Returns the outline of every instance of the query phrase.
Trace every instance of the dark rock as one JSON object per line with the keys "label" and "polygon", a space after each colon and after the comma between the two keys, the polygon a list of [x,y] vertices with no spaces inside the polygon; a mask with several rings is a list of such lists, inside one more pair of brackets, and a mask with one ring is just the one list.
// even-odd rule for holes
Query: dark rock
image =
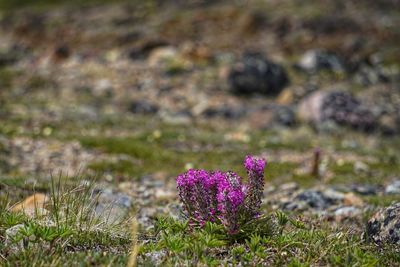
{"label": "dark rock", "polygon": [[400,245],[400,203],[396,203],[386,208],[382,209],[372,216],[372,217],[368,222],[366,232],[368,238],[374,242],[380,245],[386,245],[391,244]]}
{"label": "dark rock", "polygon": [[284,87],[289,84],[289,80],[285,70],[283,67],[268,60],[258,53],[249,53],[244,55],[240,62],[235,64],[230,71],[228,79],[232,92],[239,95],[247,95],[257,93],[267,95],[278,95]]}
{"label": "dark rock", "polygon": [[341,72],[345,70],[344,65],[342,61],[339,57],[332,53],[327,52],[320,50],[308,50],[302,57],[298,64],[299,68],[308,72],[316,72],[322,70],[328,70],[337,72]]}
{"label": "dark rock", "polygon": [[231,119],[237,119],[243,116],[244,114],[244,110],[240,109],[236,109],[231,107],[225,106],[221,106],[223,107],[210,107],[206,109],[202,112],[202,115],[207,118],[222,117],[222,118]]}
{"label": "dark rock", "polygon": [[158,109],[159,110],[158,106],[155,105],[144,100],[140,100],[136,101],[133,101],[129,106],[129,111],[135,114],[152,114],[157,113]]}
{"label": "dark rock", "polygon": [[352,191],[361,195],[376,195],[378,192],[380,188],[378,186],[372,185],[352,185],[351,188]]}
{"label": "dark rock", "polygon": [[309,189],[311,190],[306,190],[301,192],[294,197],[293,201],[285,205],[284,209],[296,210],[300,207],[308,206],[308,207],[319,210],[323,210],[327,208],[332,205],[339,203],[343,196],[338,192],[333,191],[331,192],[325,192]]}
{"label": "dark rock", "polygon": [[359,68],[358,72],[356,74],[356,81],[362,85],[366,86],[371,85],[373,85],[379,83],[385,83],[389,82],[389,78],[382,66],[376,65],[378,66],[373,66],[365,64],[362,64]]}
{"label": "dark rock", "polygon": [[279,124],[286,126],[294,126],[296,122],[296,119],[295,114],[292,108],[288,106],[277,106],[274,112],[274,121],[275,121]]}
{"label": "dark rock", "polygon": [[354,129],[366,132],[370,132],[378,128],[378,121],[375,115],[371,112],[370,108],[364,105],[351,94],[343,91],[332,91],[328,92],[318,91],[305,98],[299,105],[298,111],[299,118],[305,121],[314,123],[318,127],[327,123],[334,123],[341,126],[348,126]]}
{"label": "dark rock", "polygon": [[57,46],[54,51],[54,58],[57,60],[61,60],[66,59],[70,56],[71,52],[69,47],[66,45],[59,45],[61,46]]}

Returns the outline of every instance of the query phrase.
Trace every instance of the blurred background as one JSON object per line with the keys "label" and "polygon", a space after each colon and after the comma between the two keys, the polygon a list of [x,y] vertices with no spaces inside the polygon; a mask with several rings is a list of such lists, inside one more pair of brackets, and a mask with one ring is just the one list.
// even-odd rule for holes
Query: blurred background
{"label": "blurred background", "polygon": [[133,1],[0,0],[0,175],[11,184],[35,183],[60,170],[68,176],[73,176],[79,171],[85,175],[100,174],[103,182],[113,185],[152,179],[173,182],[171,178],[188,168],[233,169],[243,175],[241,163],[246,153],[264,156],[270,163],[267,175],[269,183],[297,182],[306,185],[318,183],[385,185],[399,172],[400,88],[400,2],[396,0],[364,1],[335,0],[305,1],[286,0],[212,1]]}

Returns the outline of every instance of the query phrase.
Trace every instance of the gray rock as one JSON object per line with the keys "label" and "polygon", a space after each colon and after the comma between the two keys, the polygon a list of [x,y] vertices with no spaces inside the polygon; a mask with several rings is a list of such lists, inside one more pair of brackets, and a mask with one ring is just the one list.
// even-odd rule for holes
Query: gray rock
{"label": "gray rock", "polygon": [[366,232],[368,238],[377,244],[381,245],[385,245],[390,244],[400,245],[400,203],[398,202],[386,208],[382,209],[372,216],[372,217],[368,222]]}
{"label": "gray rock", "polygon": [[107,223],[112,224],[117,223],[123,220],[127,215],[132,205],[132,201],[130,197],[122,193],[115,193],[110,190],[104,190],[99,192],[97,199],[95,210],[95,216],[100,219]]}
{"label": "gray rock", "polygon": [[340,221],[345,219],[348,218],[354,217],[358,215],[362,212],[359,208],[351,206],[345,206],[347,207],[342,207],[337,209],[334,213],[336,220]]}
{"label": "gray rock", "polygon": [[264,56],[259,53],[246,53],[240,61],[235,64],[231,69],[228,78],[228,82],[233,93],[241,95],[257,94],[272,95],[278,95],[284,87],[288,85],[289,80],[285,70],[283,67],[264,58]]}
{"label": "gray rock", "polygon": [[129,111],[135,114],[152,114],[157,113],[158,109],[159,110],[158,106],[144,100],[137,100],[139,101],[134,101],[130,103],[129,107]]}
{"label": "gray rock", "polygon": [[372,185],[352,185],[351,188],[352,191],[361,195],[376,195],[380,189],[379,188],[378,186]]}
{"label": "gray rock", "polygon": [[378,126],[378,121],[375,115],[370,111],[370,107],[364,104],[359,100],[353,96],[351,94],[341,90],[335,90],[331,91],[319,91],[315,92],[301,101],[298,110],[298,117],[303,121],[312,123],[319,128],[328,124],[333,123],[336,125],[347,126],[357,130],[368,132],[375,130]]}
{"label": "gray rock", "polygon": [[5,242],[6,246],[10,249],[11,252],[15,252],[19,250],[24,249],[24,239],[17,241],[20,231],[26,226],[23,224],[18,224],[11,227],[5,231]]}
{"label": "gray rock", "polygon": [[318,210],[322,210],[326,209],[331,206],[337,204],[341,202],[343,198],[343,194],[339,192],[330,189],[328,190],[322,191],[312,189],[306,190],[301,192],[296,195],[292,201],[284,205],[284,209],[295,210],[302,210],[308,208],[310,208]]}
{"label": "gray rock", "polygon": [[322,70],[329,70],[333,71],[340,72],[345,70],[344,64],[335,54],[326,52],[321,50],[316,49],[314,50],[310,50],[305,53],[300,60],[298,64],[299,68],[308,72],[316,72]]}
{"label": "gray rock", "polygon": [[145,253],[144,258],[144,262],[148,264],[144,264],[145,266],[149,265],[150,266],[161,266],[162,263],[167,255],[165,251],[156,251],[152,252],[149,252]]}
{"label": "gray rock", "polygon": [[385,194],[400,194],[400,180],[396,180],[394,181],[390,184],[386,186],[385,190]]}

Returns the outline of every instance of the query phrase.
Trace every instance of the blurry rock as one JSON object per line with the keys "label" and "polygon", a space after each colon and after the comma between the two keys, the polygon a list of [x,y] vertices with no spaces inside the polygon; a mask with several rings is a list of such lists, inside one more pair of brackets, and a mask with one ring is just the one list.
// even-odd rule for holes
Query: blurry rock
{"label": "blurry rock", "polygon": [[361,63],[355,76],[355,80],[362,85],[367,86],[376,84],[381,83],[385,83],[389,81],[390,80],[384,68],[380,65],[375,64]]}
{"label": "blurry rock", "polygon": [[364,173],[368,173],[370,169],[368,164],[365,163],[361,161],[356,161],[354,164],[354,172],[357,174]]}
{"label": "blurry rock", "polygon": [[372,217],[368,222],[366,231],[367,237],[376,243],[380,245],[388,245],[393,244],[400,245],[400,203],[396,203],[386,208],[382,209],[372,216]]}
{"label": "blurry rock", "polygon": [[337,203],[340,199],[336,195],[331,192],[323,192],[315,190],[310,189],[299,193],[294,199],[290,206],[289,205],[289,209],[292,209],[297,210],[296,205],[298,205],[302,202],[306,204],[308,206],[315,209],[322,210],[327,208],[332,205]]}
{"label": "blurry rock", "polygon": [[353,193],[348,193],[344,195],[344,199],[343,201],[344,205],[349,206],[354,206],[359,207],[363,206],[364,203],[362,199]]}
{"label": "blurry rock", "polygon": [[376,195],[379,190],[379,189],[377,186],[373,185],[352,185],[351,188],[352,191],[361,195]]}
{"label": "blurry rock", "polygon": [[191,61],[202,62],[206,62],[212,59],[212,55],[210,50],[207,46],[203,45],[195,44],[191,42],[187,42],[183,44],[182,49],[182,56],[187,59]]}
{"label": "blurry rock", "polygon": [[27,50],[24,48],[18,45],[14,45],[10,48],[5,50],[1,50],[0,53],[0,67],[2,67],[16,63],[19,60],[23,58],[27,54]]}
{"label": "blurry rock", "polygon": [[379,125],[381,130],[383,134],[388,135],[393,135],[397,133],[398,131],[398,123],[396,117],[387,114],[382,116],[379,119]]}
{"label": "blurry rock", "polygon": [[283,105],[288,105],[293,103],[294,99],[294,94],[292,90],[286,88],[281,92],[277,98],[277,103]]}
{"label": "blurry rock", "polygon": [[253,128],[266,129],[275,126],[280,125],[287,126],[291,126],[295,125],[296,121],[296,117],[294,111],[290,106],[272,105],[266,105],[251,112],[248,116],[248,121]]}
{"label": "blurry rock", "polygon": [[209,118],[220,117],[228,119],[237,119],[243,116],[244,114],[244,110],[242,109],[226,106],[222,106],[218,107],[209,107],[205,109],[202,113],[203,117]]}
{"label": "blurry rock", "polygon": [[159,65],[173,60],[179,55],[177,49],[171,46],[167,46],[165,47],[161,47],[153,49],[150,53],[148,58],[148,62],[149,66],[154,67],[161,66]]}
{"label": "blurry rock", "polygon": [[292,192],[298,189],[299,187],[299,185],[295,182],[288,182],[290,183],[285,183],[279,186],[279,190],[282,191],[287,191]]}
{"label": "blurry rock", "polygon": [[45,209],[45,205],[48,203],[49,199],[46,195],[39,193],[35,193],[27,198],[21,202],[15,205],[12,209],[13,212],[22,212],[26,214],[28,216],[33,217],[46,215],[49,212]]}
{"label": "blurry rock", "polygon": [[342,91],[334,91],[324,92],[318,91],[303,99],[299,105],[298,112],[299,118],[304,121],[313,123],[318,126],[328,123],[332,123],[343,126],[349,126],[357,130],[368,132],[377,128],[378,124],[377,120],[373,113],[357,99],[349,93]]}
{"label": "blurry rock", "polygon": [[139,101],[134,101],[130,103],[129,107],[129,111],[135,114],[155,114],[159,110],[158,106],[155,105],[144,100],[137,100]]}
{"label": "blurry rock", "polygon": [[176,193],[170,190],[168,190],[165,188],[157,188],[154,193],[157,200],[170,200],[175,198],[176,197]]}
{"label": "blurry rock", "polygon": [[113,89],[112,82],[108,79],[101,79],[96,81],[94,86],[91,91],[94,96],[99,97],[110,97],[113,93]]}
{"label": "blurry rock", "polygon": [[18,235],[20,234],[21,230],[25,228],[25,225],[23,224],[18,224],[8,228],[5,232],[5,244],[10,251],[11,253],[15,253],[23,249],[24,249],[24,244],[25,240],[23,239],[22,238],[19,242],[15,242],[16,239],[18,239]]}
{"label": "blurry rock", "polygon": [[230,71],[228,77],[228,82],[229,82],[231,91],[236,94],[243,95],[247,95],[255,93],[267,95],[278,95],[284,87],[289,84],[289,80],[285,70],[283,67],[268,60],[258,53],[246,53],[240,61],[233,66]]}
{"label": "blurry rock", "polygon": [[165,260],[165,257],[167,257],[167,253],[164,251],[155,251],[153,252],[149,252],[145,253],[144,258],[144,262],[142,263],[146,266],[161,266]]}
{"label": "blurry rock", "polygon": [[339,208],[334,212],[335,218],[336,221],[339,222],[343,221],[343,220],[357,216],[361,214],[362,212],[359,208],[351,206],[346,206],[348,207],[343,207]]}
{"label": "blurry rock", "polygon": [[53,54],[53,58],[56,62],[61,61],[66,59],[70,56],[71,52],[69,47],[68,46],[64,44],[56,47]]}
{"label": "blurry rock", "polygon": [[175,125],[185,125],[191,123],[193,116],[190,111],[186,110],[184,110],[177,112],[173,113],[167,112],[162,112],[160,115],[164,122],[169,123]]}
{"label": "blurry rock", "polygon": [[127,215],[132,205],[132,201],[130,197],[122,193],[116,193],[111,190],[101,190],[99,194],[96,200],[97,200],[95,210],[95,214],[98,218],[106,223],[110,224],[117,223],[123,220]]}
{"label": "blurry rock", "polygon": [[386,186],[385,190],[385,194],[399,194],[400,196],[400,180],[396,180],[394,181],[390,184]]}
{"label": "blurry rock", "polygon": [[278,123],[285,126],[291,126],[295,125],[296,121],[295,114],[292,108],[288,106],[278,106],[275,108],[274,115],[274,121]]}
{"label": "blurry rock", "polygon": [[[164,40],[158,39],[153,39],[149,38],[151,39],[144,39],[141,41],[133,48],[128,52],[128,57],[133,60],[140,59],[147,57],[150,52],[155,49],[161,47],[167,47],[169,43]],[[134,36],[130,36],[129,38],[136,37]]]}
{"label": "blurry rock", "polygon": [[344,71],[344,65],[341,61],[335,54],[315,49],[317,50],[310,50],[305,53],[300,60],[298,64],[299,68],[308,72],[316,72],[322,70],[328,70],[338,72]]}

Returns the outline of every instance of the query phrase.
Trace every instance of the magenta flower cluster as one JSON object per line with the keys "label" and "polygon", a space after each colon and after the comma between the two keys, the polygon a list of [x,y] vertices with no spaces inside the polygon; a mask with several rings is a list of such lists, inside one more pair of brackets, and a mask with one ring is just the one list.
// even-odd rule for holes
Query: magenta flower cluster
{"label": "magenta flower cluster", "polygon": [[220,171],[190,170],[178,176],[176,180],[179,196],[190,219],[202,226],[207,222],[221,222],[230,233],[236,233],[239,229],[241,224],[246,222],[259,216],[259,212],[264,184],[264,176],[265,160],[256,158],[252,156],[246,156],[244,163],[248,176],[248,184],[242,184],[241,179],[237,174],[231,171],[225,172]]}

